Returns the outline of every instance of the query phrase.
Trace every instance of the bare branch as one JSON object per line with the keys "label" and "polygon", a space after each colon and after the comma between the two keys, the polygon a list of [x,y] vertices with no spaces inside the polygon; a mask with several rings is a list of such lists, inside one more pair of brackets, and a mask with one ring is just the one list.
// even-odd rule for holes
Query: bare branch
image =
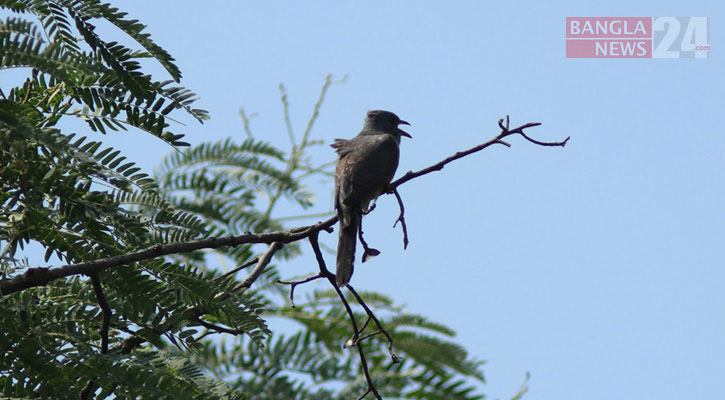
{"label": "bare branch", "polygon": [[236,287],[238,289],[251,287],[251,286],[261,274],[266,266],[268,265],[272,258],[275,252],[282,247],[282,243],[278,242],[273,242],[269,247],[267,251],[260,257],[258,262],[254,269],[250,273],[247,278]]}
{"label": "bare branch", "polygon": [[324,275],[317,273],[319,274],[297,281],[289,281],[291,282],[283,281],[278,279],[277,282],[278,283],[291,285],[289,297],[291,306],[293,308],[295,308],[294,297],[294,291],[297,285],[306,283],[317,279],[324,278]]}
{"label": "bare branch", "polygon": [[233,275],[239,271],[257,263],[259,259],[259,256],[258,256],[251,259],[245,263],[221,275],[222,279]]}
{"label": "bare branch", "polygon": [[[352,310],[349,304],[341,290],[336,284],[335,275],[328,270],[318,242],[319,230],[309,235],[309,240],[316,258],[320,270],[320,274],[327,278],[329,282],[336,291],[346,310],[353,326],[354,335],[350,342],[358,343],[359,332],[356,320]],[[361,360],[361,364],[368,386],[368,390],[359,398],[364,398],[368,393],[372,392],[378,400],[383,400],[378,392],[374,384],[368,368],[366,357],[362,346],[358,344],[357,349]]]}
{"label": "bare branch", "polygon": [[[504,119],[499,120],[499,127],[503,130],[495,138],[464,151],[458,152],[431,166],[415,172],[410,171],[400,178],[390,184],[391,191],[407,181],[432,172],[442,170],[444,166],[451,162],[482,150],[495,144],[501,144],[509,147],[511,145],[501,139],[514,134],[520,134],[528,140],[531,139],[522,132],[525,129],[538,126],[542,124],[537,122],[525,124],[513,129],[508,129],[508,123],[509,119],[507,115],[505,119],[506,123],[504,125]],[[557,146],[564,147],[569,138],[561,142],[553,142],[551,143],[531,141],[536,144],[544,146]]]}
{"label": "bare branch", "polygon": [[528,136],[522,131],[523,132],[518,132],[520,135],[530,142],[540,146],[553,146],[564,147],[569,140],[570,140],[570,136],[568,137],[564,140],[560,142],[544,142],[538,141]]}
{"label": "bare branch", "polygon": [[0,295],[6,295],[32,287],[42,286],[54,280],[74,275],[98,273],[106,269],[145,260],[173,254],[190,252],[202,249],[212,249],[230,246],[237,246],[242,244],[263,243],[271,244],[275,242],[288,243],[296,241],[306,237],[312,232],[330,229],[337,221],[338,217],[334,216],[325,221],[312,225],[285,230],[258,234],[250,233],[234,236],[201,239],[162,245],[155,245],[140,251],[93,261],[67,265],[53,268],[43,267],[30,268],[23,274],[10,279],[0,280]]}
{"label": "bare branch", "polygon": [[542,142],[531,138],[524,133],[524,129],[535,127],[541,125],[541,123],[528,123],[520,126],[511,130],[509,128],[509,124],[510,122],[508,114],[504,119],[499,119],[498,124],[502,131],[498,137],[501,138],[511,135],[515,134],[519,134],[527,140],[537,145],[544,146],[553,146],[564,147],[571,137],[568,137],[564,140],[560,142]]}
{"label": "bare branch", "polygon": [[112,311],[105,299],[99,275],[93,273],[90,277],[95,294],[99,305],[102,311],[103,318],[101,327],[98,332],[101,336],[101,353],[105,355],[108,351],[108,334],[110,322],[112,315]]}
{"label": "bare branch", "polygon": [[[353,294],[357,301],[363,308],[366,312],[369,318],[375,323],[378,328],[379,332],[383,333],[386,338],[388,342],[388,350],[391,357],[393,363],[399,363],[401,360],[399,356],[393,352],[393,339],[389,334],[382,326],[382,325],[372,311],[349,283],[347,286],[351,293]],[[360,341],[365,338],[358,340]]]}
{"label": "bare branch", "polygon": [[319,244],[318,237],[320,232],[315,232],[310,235],[308,239],[313,249],[320,272],[320,274],[336,287],[335,280],[335,275],[330,272],[327,268]]}
{"label": "bare branch", "polygon": [[382,333],[383,332],[379,330],[364,336],[360,338],[359,338],[358,342],[361,342],[369,338],[377,335]]}
{"label": "bare branch", "polygon": [[404,205],[401,197],[396,188],[392,188],[392,192],[395,196],[398,202],[400,210],[400,213],[398,217],[393,226],[393,229],[400,221],[403,232],[403,237],[404,249],[407,249],[407,246],[409,243],[407,228],[404,215],[405,211]]}
{"label": "bare branch", "polygon": [[[376,249],[370,247],[364,238],[363,225],[363,214],[359,215],[358,228],[358,237],[362,245],[364,250],[362,258],[363,263],[372,258],[380,254],[380,251]],[[372,210],[371,208],[368,212]]]}

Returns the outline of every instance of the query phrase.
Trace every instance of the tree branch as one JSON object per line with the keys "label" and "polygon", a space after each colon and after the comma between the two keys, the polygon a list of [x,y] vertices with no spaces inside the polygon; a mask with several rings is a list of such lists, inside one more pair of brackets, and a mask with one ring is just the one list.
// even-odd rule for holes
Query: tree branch
{"label": "tree branch", "polygon": [[[101,308],[103,320],[99,333],[101,336],[101,353],[104,354],[108,353],[108,336],[110,321],[112,315],[112,311],[105,298],[99,274],[95,273],[90,275],[91,282],[100,308]],[[79,396],[81,400],[89,399],[98,388],[98,385],[92,378],[82,390]]]}
{"label": "tree branch", "polygon": [[393,363],[398,363],[401,361],[400,357],[395,354],[393,350],[393,340],[389,333],[384,329],[382,325],[372,311],[363,300],[350,284],[346,285],[350,291],[354,296],[358,302],[363,308],[366,312],[368,316],[376,325],[378,329],[377,333],[372,334],[358,340],[358,342],[363,340],[378,333],[383,333],[386,338],[388,342],[388,348],[389,354]]}
{"label": "tree branch", "polygon": [[249,288],[256,280],[260,275],[264,269],[269,263],[273,257],[274,253],[282,247],[282,242],[273,242],[269,247],[267,251],[260,257],[258,262],[254,269],[250,273],[244,281],[237,285],[236,289]]}
{"label": "tree branch", "polygon": [[291,287],[289,296],[291,307],[295,309],[294,296],[294,291],[297,285],[303,284],[317,279],[324,278],[324,277],[321,273],[317,273],[319,274],[300,280],[296,281],[284,281],[277,279],[277,283],[285,284],[289,284]]}
{"label": "tree branch", "polygon": [[221,278],[226,278],[232,275],[233,275],[241,270],[251,266],[257,263],[259,259],[259,256],[253,258],[239,266],[225,273],[216,279]]}
{"label": "tree branch", "polygon": [[131,263],[173,254],[190,252],[202,249],[212,249],[243,244],[264,243],[271,244],[275,242],[288,243],[307,237],[310,233],[329,228],[337,222],[338,217],[334,216],[325,221],[312,225],[285,230],[258,234],[246,233],[241,235],[215,238],[210,238],[153,246],[133,253],[75,264],[71,264],[53,268],[43,267],[30,268],[20,275],[10,279],[0,280],[0,297],[32,287],[42,286],[54,280],[74,275],[98,273],[106,269]]}
{"label": "tree branch", "polygon": [[211,323],[207,322],[200,318],[199,317],[196,321],[201,325],[210,330],[210,331],[214,331],[220,333],[226,333],[234,335],[239,335],[244,333],[243,331],[239,330],[232,329]]}
{"label": "tree branch", "polygon": [[103,293],[103,289],[101,283],[100,278],[98,274],[93,274],[90,276],[95,295],[102,312],[103,318],[101,327],[98,332],[101,336],[101,353],[104,354],[108,352],[108,336],[110,321],[112,315],[112,311],[107,302]]}
{"label": "tree branch", "polygon": [[[354,334],[353,339],[351,339],[351,343],[358,343],[359,331],[357,327],[357,323],[352,310],[349,304],[341,290],[336,283],[335,275],[328,270],[318,242],[319,231],[310,234],[309,240],[316,258],[320,270],[320,274],[327,278],[329,282],[336,291],[344,306],[349,316],[353,326]],[[358,344],[356,347],[361,360],[361,364],[368,386],[368,390],[359,398],[361,399],[371,392],[375,395],[377,400],[382,400],[381,396],[376,389],[369,371],[364,351],[362,346]],[[346,345],[345,347],[350,347]]]}
{"label": "tree branch", "polygon": [[407,246],[409,243],[407,228],[404,215],[405,211],[404,205],[401,197],[397,190],[397,188],[393,188],[391,191],[395,196],[399,205],[400,213],[398,217],[393,226],[394,229],[399,221],[400,221],[403,233],[403,237],[404,249],[407,249]]}
{"label": "tree branch", "polygon": [[542,123],[527,123],[511,130],[508,129],[509,116],[505,117],[506,124],[503,123],[504,119],[499,120],[499,125],[502,130],[495,138],[464,151],[458,152],[431,166],[415,172],[410,171],[395,181],[390,184],[390,191],[396,189],[397,187],[410,180],[432,172],[442,170],[444,166],[451,162],[482,150],[495,144],[501,144],[509,147],[511,145],[501,139],[514,134],[519,134],[533,143],[543,146],[557,146],[564,147],[570,138],[568,136],[564,141],[558,142],[541,142],[533,141],[522,132],[525,129],[538,126]]}
{"label": "tree branch", "polygon": [[[326,220],[312,225],[285,230],[263,233],[247,233],[240,235],[216,238],[211,238],[161,245],[157,245],[132,253],[81,263],[65,265],[58,267],[41,267],[29,268],[21,275],[16,276],[10,279],[0,280],[0,297],[33,287],[45,285],[54,280],[80,274],[91,275],[113,267],[173,254],[190,252],[202,249],[209,249],[246,244],[263,243],[272,244],[276,242],[283,244],[292,242],[315,235],[321,230],[329,230],[337,221],[337,215]],[[569,138],[561,142],[542,142],[532,139],[524,133],[524,129],[540,125],[540,123],[530,123],[522,125],[513,129],[509,129],[509,116],[499,121],[500,133],[495,138],[467,150],[456,153],[433,165],[415,172],[409,171],[400,178],[390,184],[389,192],[394,194],[397,187],[408,181],[435,171],[442,170],[445,165],[496,144],[510,145],[502,140],[506,137],[516,134],[535,144],[543,146],[565,146]],[[401,206],[401,218],[403,210]]]}
{"label": "tree branch", "polygon": [[[358,237],[363,247],[364,251],[362,258],[363,263],[372,258],[380,254],[379,250],[369,247],[368,243],[364,240],[363,223],[363,215],[361,214],[358,221]],[[368,212],[372,210],[371,208]]]}

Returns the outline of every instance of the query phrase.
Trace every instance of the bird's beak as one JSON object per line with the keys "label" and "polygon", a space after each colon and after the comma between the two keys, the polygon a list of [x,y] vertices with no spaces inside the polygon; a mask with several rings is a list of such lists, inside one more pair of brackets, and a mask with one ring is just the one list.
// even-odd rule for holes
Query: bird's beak
{"label": "bird's beak", "polygon": [[[401,136],[404,136],[412,139],[412,136],[406,132],[400,129],[398,130],[401,132]],[[400,119],[399,124],[406,125],[410,126],[410,123],[406,122],[408,121],[401,120]]]}

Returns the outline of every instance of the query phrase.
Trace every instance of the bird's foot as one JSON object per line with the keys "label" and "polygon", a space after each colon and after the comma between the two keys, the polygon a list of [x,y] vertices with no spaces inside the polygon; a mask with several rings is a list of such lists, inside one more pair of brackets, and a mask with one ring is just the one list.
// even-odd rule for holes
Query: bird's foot
{"label": "bird's foot", "polygon": [[375,209],[376,205],[376,199],[367,209],[362,211],[362,214],[365,215],[369,214],[370,213]]}

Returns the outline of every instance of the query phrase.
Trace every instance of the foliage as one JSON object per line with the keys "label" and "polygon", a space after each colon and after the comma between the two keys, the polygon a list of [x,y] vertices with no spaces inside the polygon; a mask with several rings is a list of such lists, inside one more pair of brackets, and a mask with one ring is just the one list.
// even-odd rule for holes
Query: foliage
{"label": "foliage", "polygon": [[[356,352],[344,349],[339,345],[350,338],[351,328],[345,311],[334,290],[318,291],[313,292],[303,304],[296,304],[296,308],[280,307],[273,311],[274,315],[294,320],[305,328],[291,337],[278,335],[269,338],[263,348],[243,338],[232,344],[214,346],[211,342],[197,357],[218,377],[233,377],[232,382],[234,388],[259,390],[255,398],[273,399],[277,398],[296,399],[342,399],[359,397],[367,388]],[[387,315],[379,319],[395,340],[394,349],[403,355],[402,363],[392,364],[387,349],[387,343],[381,335],[373,336],[363,344],[377,389],[383,397],[418,399],[479,399],[484,397],[473,393],[474,388],[462,377],[470,377],[484,383],[480,367],[482,363],[470,360],[465,349],[444,339],[454,335],[450,329],[429,321],[420,315],[410,314],[386,297],[375,293],[361,293],[366,302]],[[227,364],[220,362],[220,355],[228,355],[226,360],[247,374],[229,373]],[[356,320],[363,321],[365,315],[356,313]],[[364,333],[370,335],[373,331],[371,323]],[[348,302],[354,303],[352,296]]]}
{"label": "foliage", "polygon": [[[286,92],[281,88],[291,148],[287,153],[254,137],[246,114],[242,112],[247,139],[240,143],[228,140],[189,147],[171,128],[172,114],[187,114],[202,123],[209,115],[193,107],[196,95],[177,84],[182,76],[172,57],[145,34],[143,25],[112,6],[92,0],[0,0],[0,7],[12,14],[0,23],[0,69],[29,68],[29,77],[19,86],[0,96],[0,279],[12,279],[29,268],[26,256],[42,250],[47,264],[70,264],[126,254],[155,245],[219,236],[284,228],[284,222],[272,216],[280,198],[305,209],[313,201],[303,182],[310,177],[330,175],[329,164],[317,165],[305,155],[310,147],[322,144],[311,139],[311,130],[331,81],[329,76],[302,136],[296,138],[289,122]],[[365,392],[360,362],[355,353],[341,348],[351,332],[344,309],[333,291],[315,291],[294,309],[287,306],[288,289],[276,283],[278,270],[269,266],[249,291],[239,287],[237,277],[247,276],[242,266],[252,263],[260,249],[250,246],[217,249],[216,253],[239,267],[226,274],[219,273],[208,252],[181,254],[114,267],[92,277],[78,275],[8,295],[0,294],[0,396],[23,398],[231,398],[339,399]],[[447,340],[454,332],[421,316],[408,313],[382,294],[363,294],[394,338],[404,361],[392,366],[383,340],[375,336],[364,343],[376,383],[385,396],[418,399],[477,399],[469,379],[483,381],[479,362],[471,360],[463,348]],[[121,151],[62,128],[61,120],[79,117],[91,130],[103,134],[132,127],[152,135],[175,147],[188,146],[165,157],[155,177],[143,172]],[[140,51],[102,39],[95,31],[97,21],[110,22],[138,44]],[[296,322],[300,330],[289,335],[271,333],[265,320],[270,316]],[[142,72],[141,61],[149,58],[161,64],[172,79],[159,82]],[[301,253],[297,246],[287,245],[283,255],[288,258]]]}

